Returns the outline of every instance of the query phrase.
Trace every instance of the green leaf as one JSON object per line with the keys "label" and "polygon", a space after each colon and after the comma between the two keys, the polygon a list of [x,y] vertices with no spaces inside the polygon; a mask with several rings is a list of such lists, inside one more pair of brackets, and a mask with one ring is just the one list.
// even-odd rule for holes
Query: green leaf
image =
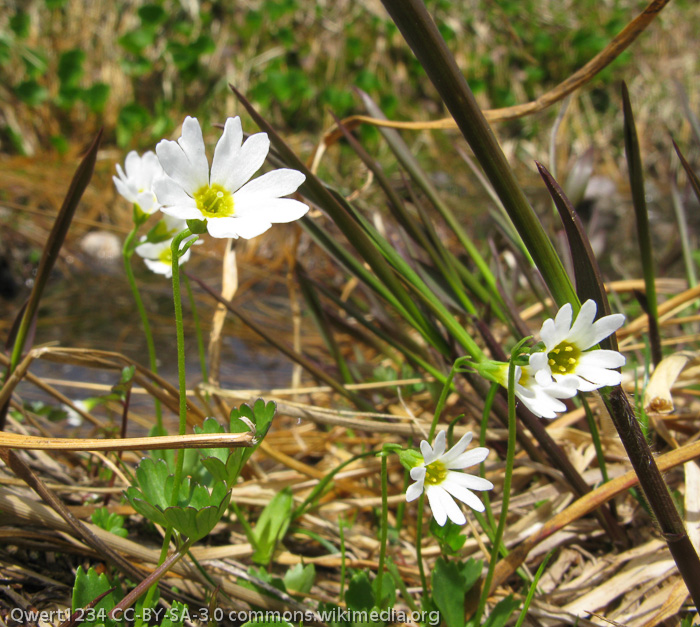
{"label": "green leaf", "polygon": [[28,13],[20,9],[15,14],[10,17],[9,22],[10,29],[14,32],[16,36],[20,39],[26,38],[29,32],[30,22],[30,17]]}
{"label": "green leaf", "polygon": [[229,492],[226,497],[218,506],[209,506],[198,510],[193,507],[169,507],[164,511],[164,515],[168,523],[178,531],[192,540],[196,541],[208,535],[221,518],[229,502],[230,496]]}
{"label": "green leaf", "polygon": [[38,84],[36,80],[32,79],[21,82],[14,88],[14,92],[20,100],[31,106],[36,106],[45,101],[48,97],[48,90],[44,87]]}
{"label": "green leaf", "polygon": [[155,33],[152,29],[146,28],[142,28],[129,32],[118,38],[117,43],[128,52],[136,56],[140,55],[144,49],[152,45],[155,38]]}
{"label": "green leaf", "polygon": [[[71,608],[73,612],[89,605],[98,597],[113,587],[104,573],[98,575],[92,566],[86,573],[80,565],[77,570],[73,591]],[[96,627],[101,624],[107,627],[116,627],[116,621],[106,619],[106,615],[120,599],[120,595],[116,594],[116,591],[112,591],[99,601],[93,608],[96,621],[85,620],[80,623],[82,627]]]}
{"label": "green leaf", "polygon": [[277,544],[284,536],[291,521],[291,515],[293,504],[293,496],[290,488],[286,487],[277,494],[265,507],[252,531],[250,540],[255,549],[252,559],[256,564],[269,564]]}
{"label": "green leaf", "polygon": [[124,106],[118,115],[116,132],[118,144],[123,147],[128,143],[136,132],[142,130],[148,125],[150,118],[148,111],[142,106],[136,103],[131,103]]}
{"label": "green leaf", "polygon": [[369,611],[375,604],[375,599],[373,590],[367,574],[364,572],[358,572],[350,580],[347,591],[345,595],[345,601],[348,608],[355,611],[360,611],[364,610]]}
{"label": "green leaf", "polygon": [[139,8],[137,12],[144,26],[154,26],[166,20],[167,16],[167,12],[158,4],[148,3],[150,4],[145,4]]}
{"label": "green leaf", "polygon": [[443,552],[452,556],[461,549],[466,540],[466,536],[462,532],[462,527],[449,521],[443,526],[438,525],[433,518],[431,519],[430,528],[432,534],[437,538]]}
{"label": "green leaf", "polygon": [[61,83],[61,89],[73,87],[77,87],[79,81],[84,72],[83,65],[86,55],[83,50],[77,48],[65,52],[61,54],[58,63],[57,74]]}
{"label": "green leaf", "polygon": [[156,460],[149,458],[143,458],[139,464],[136,471],[136,477],[139,487],[145,498],[149,503],[162,509],[166,508],[169,504],[169,497],[172,491],[172,476],[166,462],[162,459]]}
{"label": "green leaf", "polygon": [[45,0],[45,3],[48,9],[55,9],[62,8],[67,2],[67,0]]}
{"label": "green leaf", "polygon": [[508,595],[497,604],[483,624],[483,627],[503,627],[506,623],[512,614],[520,605],[520,601],[514,599],[512,595]]}
{"label": "green leaf", "polygon": [[162,623],[161,622],[161,627],[182,627],[185,619],[189,614],[189,610],[188,606],[175,600],[166,613]]}
{"label": "green leaf", "polygon": [[301,562],[291,567],[285,574],[283,578],[286,591],[291,594],[307,594],[311,589],[315,579],[315,569],[314,564],[303,565]]}
{"label": "green leaf", "polygon": [[86,103],[90,110],[97,113],[102,112],[106,104],[110,90],[110,86],[105,83],[99,82],[86,89],[82,93],[82,100]]}
{"label": "green leaf", "polygon": [[458,562],[448,562],[440,556],[436,562],[433,570],[431,580],[433,601],[440,611],[444,620],[448,627],[465,627],[465,613],[464,600],[467,592],[477,580],[481,572],[482,562],[471,559],[465,564]]}
{"label": "green leaf", "polygon": [[117,514],[109,512],[104,506],[95,510],[92,514],[91,519],[94,524],[107,531],[123,538],[127,537],[128,531],[123,528],[124,521],[124,517]]}
{"label": "green leaf", "polygon": [[378,585],[379,579],[375,578],[372,582],[373,593],[376,600],[376,607],[382,609],[394,607],[396,600],[396,593],[397,587],[392,574],[386,571],[381,579],[382,587],[382,591],[378,590]]}

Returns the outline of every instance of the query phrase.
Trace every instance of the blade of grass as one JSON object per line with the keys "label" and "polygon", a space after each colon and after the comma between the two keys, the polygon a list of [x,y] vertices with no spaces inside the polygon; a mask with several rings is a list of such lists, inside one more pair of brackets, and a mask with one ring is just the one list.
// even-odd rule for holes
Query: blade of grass
{"label": "blade of grass", "polygon": [[555,300],[560,306],[571,302],[574,312],[578,312],[579,304],[574,289],[554,248],[516,180],[496,139],[477,103],[466,81],[427,10],[420,0],[381,0],[436,88],[499,197],[542,275]]}
{"label": "blade of grass", "polygon": [[638,241],[644,276],[649,324],[649,337],[652,355],[652,361],[656,367],[663,357],[659,330],[657,296],[656,292],[653,253],[645,196],[643,166],[633,113],[626,84],[623,81],[621,90],[623,103],[625,148],[632,197],[636,220]]}
{"label": "blade of grass", "polygon": [[[80,200],[92,177],[102,134],[101,128],[92,144],[76,170],[43,251],[34,281],[34,285],[27,304],[23,310],[20,324],[15,338],[9,366],[7,370],[7,377],[13,371],[20,361],[25,345],[29,329],[37,312],[43,292],[66,236],[68,230]],[[0,410],[0,430],[4,429],[8,406],[7,402]]]}
{"label": "blade of grass", "polygon": [[[591,299],[597,303],[599,315],[610,315],[611,310],[598,264],[581,221],[572,204],[559,185],[546,168],[540,162],[535,163],[553,200],[565,229],[573,262],[577,293],[581,302]],[[614,333],[600,342],[605,349],[618,350],[617,340]]]}
{"label": "blade of grass", "polygon": [[[424,193],[457,237],[462,246],[479,270],[494,296],[498,295],[495,278],[488,265],[454,214],[444,202],[397,131],[386,127],[380,127],[380,131],[399,162],[406,169],[418,186]],[[386,119],[383,113],[366,93],[358,89],[359,94],[368,112],[375,118]]]}

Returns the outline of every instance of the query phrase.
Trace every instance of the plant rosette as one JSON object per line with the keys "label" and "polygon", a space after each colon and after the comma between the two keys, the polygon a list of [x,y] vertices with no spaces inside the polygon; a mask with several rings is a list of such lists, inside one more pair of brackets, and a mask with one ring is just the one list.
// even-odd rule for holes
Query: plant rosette
{"label": "plant rosette", "polygon": [[153,523],[173,528],[190,541],[194,542],[206,536],[222,517],[229,503],[231,493],[227,484],[222,481],[215,481],[211,490],[187,477],[181,482],[177,506],[169,506],[168,499],[173,491],[174,475],[170,473],[167,463],[162,459],[156,461],[150,458],[143,458],[136,471],[138,487],[132,486],[125,491],[125,496],[135,510]]}

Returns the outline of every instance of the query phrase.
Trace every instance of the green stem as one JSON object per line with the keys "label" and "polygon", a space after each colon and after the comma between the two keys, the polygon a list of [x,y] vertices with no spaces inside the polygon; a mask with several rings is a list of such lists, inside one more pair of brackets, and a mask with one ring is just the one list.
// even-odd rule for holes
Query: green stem
{"label": "green stem", "polygon": [[386,550],[388,531],[388,497],[387,493],[388,487],[387,453],[383,453],[381,459],[382,512],[381,517],[380,542],[380,550],[377,577],[376,578],[376,601],[378,609],[382,609],[382,590],[384,567],[386,555]]}
{"label": "green stem", "polygon": [[427,440],[432,443],[440,416],[445,405],[449,394],[452,388],[452,380],[462,365],[472,363],[471,358],[466,356],[457,359],[454,363],[443,385],[442,391],[437,403],[433,419]]}
{"label": "green stem", "polygon": [[[490,417],[492,406],[500,386],[498,383],[491,383],[490,387],[485,400],[484,408],[481,425],[479,439],[479,444],[482,448],[486,446],[486,433],[488,421]],[[490,496],[488,491],[484,491],[482,494],[485,506],[486,518],[491,529],[487,529],[485,525],[482,526],[487,534],[492,534],[494,529],[496,529],[496,524],[490,501]],[[485,465],[483,461],[480,468],[480,475],[484,477]]]}
{"label": "green stem", "polygon": [[475,625],[481,625],[481,620],[489,594],[502,539],[506,524],[514,461],[516,438],[515,389],[515,356],[520,347],[521,342],[514,348],[509,365],[508,378],[508,443],[501,510],[495,536],[487,574],[484,582],[477,612],[471,622]]}
{"label": "green stem", "polygon": [[[175,314],[177,341],[177,354],[179,397],[179,435],[184,435],[186,430],[187,405],[186,394],[186,382],[183,317],[180,284],[180,258],[193,242],[188,242],[181,252],[180,243],[192,234],[188,227],[174,238],[171,245],[172,267],[172,284]],[[184,451],[180,450],[176,454],[176,466],[174,475],[173,490],[170,502],[174,507],[177,503],[184,462]]]}
{"label": "green stem", "polygon": [[[154,374],[158,374],[157,362],[154,341],[148,317],[136,282],[131,264],[131,259],[136,247],[136,236],[140,225],[137,221],[128,235],[123,245],[122,254],[126,276],[133,295],[136,306],[140,316],[146,340],[149,358],[150,369]],[[159,400],[154,398],[156,418],[156,423],[159,433],[164,433],[162,415],[162,408]]]}
{"label": "green stem", "polygon": [[204,383],[209,383],[206,361],[206,355],[201,327],[200,321],[198,316],[196,303],[189,279],[185,273],[183,273],[183,278],[191,308],[192,316],[195,328],[202,378]]}

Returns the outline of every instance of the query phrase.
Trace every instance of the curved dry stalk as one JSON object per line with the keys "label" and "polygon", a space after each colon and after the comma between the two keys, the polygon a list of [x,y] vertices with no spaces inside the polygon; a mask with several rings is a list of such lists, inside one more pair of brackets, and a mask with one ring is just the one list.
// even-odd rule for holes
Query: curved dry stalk
{"label": "curved dry stalk", "polygon": [[[79,366],[89,368],[96,368],[121,371],[124,367],[131,366],[135,368],[133,379],[134,383],[145,389],[147,393],[161,401],[168,408],[176,414],[179,410],[179,391],[166,380],[148,369],[120,353],[99,350],[45,346],[30,350],[19,365],[14,370],[0,391],[0,406],[9,399],[16,386],[27,373],[29,367],[34,359],[43,359],[59,363]],[[188,422],[193,425],[202,423],[206,416],[198,407],[188,402]]]}
{"label": "curved dry stalk", "polygon": [[193,434],[169,436],[104,439],[87,438],[83,439],[63,438],[50,438],[3,432],[0,435],[0,447],[11,449],[78,451],[108,451],[176,449],[191,448],[228,448],[254,446],[254,432],[245,433]]}
{"label": "curved dry stalk", "polygon": [[[505,121],[519,118],[541,111],[558,102],[585,84],[617,58],[647,27],[667,4],[670,0],[651,0],[647,7],[631,21],[608,43],[606,47],[582,67],[552,89],[531,102],[498,109],[484,110],[483,114],[489,122]],[[351,130],[364,123],[376,126],[408,130],[435,130],[456,129],[457,125],[451,117],[427,122],[405,122],[379,119],[363,115],[354,115],[342,120],[339,124]],[[336,124],[325,135],[317,151],[322,151],[336,142],[344,136]]]}
{"label": "curved dry stalk", "polygon": [[[530,552],[541,542],[574,521],[588,514],[604,503],[637,484],[639,480],[634,471],[630,471],[625,474],[610,481],[593,490],[577,500],[564,510],[553,517],[512,551],[509,555],[497,564],[491,589],[493,590],[515,572],[525,560]],[[700,442],[694,442],[669,452],[655,459],[661,473],[700,457]]]}

